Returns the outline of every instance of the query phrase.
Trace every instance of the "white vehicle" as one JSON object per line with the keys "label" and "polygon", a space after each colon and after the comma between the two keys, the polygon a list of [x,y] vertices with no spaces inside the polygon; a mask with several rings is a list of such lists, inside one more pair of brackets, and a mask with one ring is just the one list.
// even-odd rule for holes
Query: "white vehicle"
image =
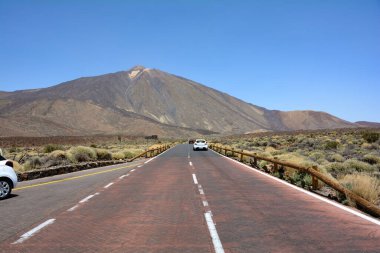
{"label": "white vehicle", "polygon": [[17,175],[13,169],[13,163],[10,161],[1,156],[0,157],[0,200],[7,198],[11,193],[12,189],[16,187],[18,181],[17,176]]}
{"label": "white vehicle", "polygon": [[208,146],[207,142],[203,139],[196,139],[193,145],[193,149],[194,151],[197,150],[208,150]]}

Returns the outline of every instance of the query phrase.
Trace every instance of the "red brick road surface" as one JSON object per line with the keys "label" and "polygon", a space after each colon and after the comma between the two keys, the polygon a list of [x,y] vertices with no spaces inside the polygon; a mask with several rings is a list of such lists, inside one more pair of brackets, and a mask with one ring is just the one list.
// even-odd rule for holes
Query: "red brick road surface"
{"label": "red brick road surface", "polygon": [[[67,211],[72,205],[45,217],[45,219],[12,235],[0,243],[0,252],[192,252],[215,252],[204,214],[211,209],[218,234],[225,252],[380,252],[380,226],[292,188],[209,151],[192,151],[189,145],[179,145],[120,179],[119,175],[108,182],[113,184],[106,187],[97,187],[93,197],[79,204],[75,210]],[[55,222],[45,227],[23,242],[12,245],[24,234],[48,219],[55,219]],[[197,177],[198,185],[194,183],[192,173]],[[45,187],[49,188],[59,187],[53,184]],[[76,184],[81,183],[72,181],[64,184]],[[206,207],[203,201],[208,201]]]}

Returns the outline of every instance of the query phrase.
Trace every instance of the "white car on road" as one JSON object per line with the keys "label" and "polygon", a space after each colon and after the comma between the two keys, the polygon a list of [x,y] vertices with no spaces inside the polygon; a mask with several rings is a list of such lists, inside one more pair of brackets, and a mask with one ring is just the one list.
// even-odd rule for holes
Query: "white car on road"
{"label": "white car on road", "polygon": [[194,151],[197,150],[208,150],[208,145],[206,141],[207,140],[201,139],[196,139],[193,145],[193,149]]}
{"label": "white car on road", "polygon": [[18,181],[17,176],[13,168],[13,164],[12,161],[6,159],[0,155],[0,200],[7,198],[11,193],[12,189],[16,187]]}

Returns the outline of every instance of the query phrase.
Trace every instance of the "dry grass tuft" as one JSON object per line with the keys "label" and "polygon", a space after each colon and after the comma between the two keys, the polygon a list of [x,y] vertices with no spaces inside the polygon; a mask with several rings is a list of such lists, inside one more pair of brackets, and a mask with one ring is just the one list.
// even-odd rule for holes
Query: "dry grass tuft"
{"label": "dry grass tuft", "polygon": [[362,174],[349,174],[345,176],[340,180],[340,183],[360,196],[364,198],[374,204],[378,204],[379,200],[380,188],[380,180],[375,177],[372,177],[368,175]]}

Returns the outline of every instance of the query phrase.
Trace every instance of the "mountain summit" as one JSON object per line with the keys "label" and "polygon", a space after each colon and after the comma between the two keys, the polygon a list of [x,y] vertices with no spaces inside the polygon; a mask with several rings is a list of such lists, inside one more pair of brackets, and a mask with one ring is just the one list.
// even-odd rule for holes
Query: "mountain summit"
{"label": "mountain summit", "polygon": [[48,88],[0,93],[0,118],[2,122],[0,129],[0,136],[34,136],[67,135],[113,134],[120,133],[134,135],[187,136],[198,134],[219,133],[226,134],[251,132],[259,130],[267,130],[271,131],[282,130],[317,129],[351,127],[356,125],[323,112],[307,111],[295,111],[287,112],[267,109],[247,103],[229,95],[190,80],[155,69],[151,69],[140,66],[136,66],[129,70],[92,77],[85,77],[59,84]]}

